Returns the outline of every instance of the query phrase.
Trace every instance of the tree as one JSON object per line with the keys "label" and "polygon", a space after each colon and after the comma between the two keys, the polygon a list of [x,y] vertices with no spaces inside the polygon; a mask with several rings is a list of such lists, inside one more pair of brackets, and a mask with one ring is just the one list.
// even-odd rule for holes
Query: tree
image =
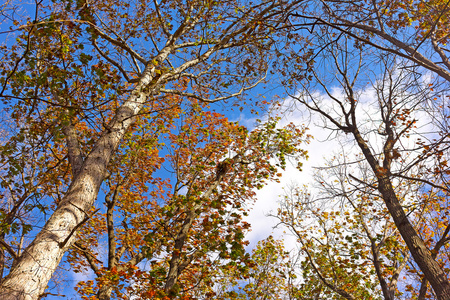
{"label": "tree", "polygon": [[[255,194],[254,189],[261,188],[265,180],[275,180],[279,175],[276,161],[282,168],[285,164],[283,156],[304,155],[299,146],[303,138],[303,132],[291,126],[285,129],[276,129],[274,121],[264,124],[250,133],[243,127],[215,113],[205,111],[197,104],[189,111],[185,111],[179,124],[168,133],[167,155],[155,160],[156,155],[147,155],[148,143],[141,141],[144,136],[140,133],[130,140],[136,153],[129,153],[130,144],[126,145],[118,159],[123,163],[110,164],[124,169],[114,171],[106,181],[108,188],[105,192],[106,214],[97,214],[82,228],[79,239],[68,256],[74,270],[79,271],[86,267],[92,269],[96,276],[96,282],[79,282],[78,292],[86,297],[96,295],[100,299],[109,299],[114,291],[114,299],[126,299],[131,295],[144,299],[171,297],[215,297],[213,289],[219,270],[232,266],[244,271],[250,260],[244,249],[244,235],[250,226],[241,220]],[[152,175],[155,171],[154,162],[159,164],[164,160],[162,165],[174,171],[173,187]],[[99,247],[106,233],[108,248]],[[101,263],[101,257],[108,257],[108,262]],[[143,262],[150,262],[150,266],[142,267]],[[148,122],[141,122],[144,127],[150,126]],[[145,146],[138,151],[140,143]],[[153,140],[153,133],[148,137]],[[125,159],[131,162],[124,164]],[[228,153],[234,153],[227,158]],[[150,197],[145,196],[150,191]]]}
{"label": "tree", "polygon": [[243,271],[233,265],[226,269],[222,270],[221,277],[216,282],[218,293],[218,299],[297,299],[298,295],[298,290],[295,282],[297,277],[294,271],[294,266],[296,262],[289,256],[289,251],[286,251],[282,241],[276,240],[271,236],[259,242],[252,251],[248,268]]}
{"label": "tree", "polygon": [[379,198],[373,190],[354,182],[348,174],[354,174],[357,168],[350,168],[340,154],[329,165],[342,167],[323,168],[324,175],[317,178],[320,185],[316,190],[317,195],[314,199],[310,192],[300,187],[294,187],[285,195],[277,215],[280,223],[296,236],[299,242],[299,254],[303,259],[298,267],[305,281],[298,287],[303,298],[314,297],[318,299],[398,299],[403,293],[397,286],[403,282],[401,277],[409,260],[409,253],[392,221],[385,216],[389,213],[381,204]]}
{"label": "tree", "polygon": [[[208,103],[237,97],[263,80],[271,57],[270,50],[273,42],[282,36],[274,36],[273,32],[284,25],[287,16],[297,4],[278,1],[265,1],[256,4],[231,1],[162,1],[111,2],[107,1],[67,1],[57,2],[37,2],[32,17],[22,19],[11,17],[7,23],[11,30],[2,34],[14,33],[15,40],[8,40],[2,49],[0,98],[16,130],[2,146],[2,184],[5,200],[2,214],[3,238],[2,244],[13,260],[8,274],[1,282],[0,294],[2,299],[36,299],[43,294],[48,282],[64,254],[77,240],[77,231],[94,216],[93,204],[104,181],[108,176],[108,168],[139,115],[146,115],[152,118],[194,99]],[[23,236],[31,232],[36,234],[32,242],[23,250],[19,243],[18,251],[6,245],[19,230]],[[51,215],[40,230],[32,226],[31,215],[40,212]],[[49,205],[47,200],[52,198],[54,202]]]}
{"label": "tree", "polygon": [[[344,135],[358,147],[372,177],[359,178],[351,174],[347,174],[346,182],[356,182],[358,194],[370,199],[375,195],[382,199],[396,227],[423,276],[432,286],[437,299],[449,299],[450,286],[446,269],[447,261],[436,261],[431,248],[438,250],[448,239],[445,223],[440,214],[430,212],[435,218],[422,219],[420,207],[427,206],[431,210],[434,205],[428,206],[421,202],[422,196],[417,197],[412,203],[406,199],[402,198],[401,187],[415,185],[412,189],[427,194],[429,188],[438,188],[446,196],[447,189],[444,181],[436,182],[428,179],[429,172],[425,172],[437,158],[443,155],[441,149],[446,147],[447,134],[437,131],[435,137],[421,134],[416,128],[418,121],[418,112],[434,100],[435,95],[426,82],[419,80],[414,72],[409,72],[401,62],[396,62],[398,57],[392,58],[382,54],[377,56],[370,66],[372,70],[379,68],[383,71],[382,77],[375,81],[373,86],[377,116],[374,111],[365,112],[360,109],[363,103],[362,92],[367,85],[360,83],[371,80],[365,61],[370,59],[370,52],[357,41],[353,44],[350,38],[335,43],[334,34],[326,32],[315,40],[326,46],[314,57],[326,66],[334,66],[329,76],[313,69],[307,70],[307,79],[299,82],[304,88],[291,96],[310,110],[322,116],[324,120],[324,126]],[[316,253],[309,252],[310,269],[314,269],[322,284],[347,299],[358,297],[349,295],[347,291],[342,291],[340,284],[328,282],[327,277],[322,275],[319,267],[313,265],[317,255],[325,255],[323,251]],[[425,221],[433,221],[426,227],[445,228],[432,233],[440,236],[437,240],[428,236],[422,229]],[[392,293],[382,280],[384,276],[378,276],[385,298],[393,298]],[[414,145],[407,141],[410,136],[419,136],[423,141],[430,140],[430,142],[419,142]],[[340,85],[339,93],[333,91],[329,85],[336,83]],[[353,205],[353,214],[362,214],[357,205]],[[444,202],[436,206],[446,205],[445,197],[433,199]],[[372,248],[373,261],[376,261],[376,252]],[[447,168],[445,162],[437,169]],[[362,218],[356,218],[354,222],[363,222]],[[316,216],[320,223],[325,217]],[[325,94],[327,99],[319,95],[317,91]],[[322,226],[340,226],[323,223]],[[348,195],[345,189],[340,196]],[[362,233],[368,230],[361,225]],[[381,63],[374,66],[376,59]],[[365,232],[366,238],[373,239]],[[304,248],[309,246],[305,240]],[[297,235],[304,238],[300,231]],[[383,268],[378,267],[377,273]],[[366,189],[370,191],[361,193]],[[404,262],[405,258],[398,261]]]}

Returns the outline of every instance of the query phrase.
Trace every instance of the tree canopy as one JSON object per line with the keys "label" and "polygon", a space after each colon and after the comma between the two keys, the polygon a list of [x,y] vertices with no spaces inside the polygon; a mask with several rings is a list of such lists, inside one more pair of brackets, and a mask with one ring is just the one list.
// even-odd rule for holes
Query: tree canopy
{"label": "tree canopy", "polygon": [[[0,299],[38,299],[60,295],[48,286],[70,272],[90,272],[92,276],[77,283],[74,292],[84,299],[329,299],[450,299],[448,243],[449,239],[448,137],[450,65],[448,54],[450,1],[318,1],[314,0],[220,1],[135,0],[131,1],[43,0],[31,4],[10,0],[0,5],[0,110]],[[279,209],[271,217],[296,238],[297,246],[288,250],[279,239],[267,233],[252,251],[247,251],[248,215],[258,191],[270,182],[279,182],[285,168],[293,163],[299,170],[307,156],[309,136],[300,119],[282,126],[280,120],[294,109],[322,118],[321,127],[342,144],[316,172],[310,187],[290,186],[279,200]],[[255,121],[251,124],[237,121],[236,114]],[[60,271],[61,264],[70,270]]]}

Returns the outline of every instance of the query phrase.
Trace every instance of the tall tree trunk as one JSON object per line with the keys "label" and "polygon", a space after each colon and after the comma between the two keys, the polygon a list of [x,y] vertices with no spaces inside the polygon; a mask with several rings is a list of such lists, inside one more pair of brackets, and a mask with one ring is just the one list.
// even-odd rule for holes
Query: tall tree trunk
{"label": "tall tree trunk", "polygon": [[450,299],[450,285],[447,276],[439,265],[432,256],[431,252],[426,246],[408,219],[397,197],[388,177],[379,178],[379,184],[378,188],[391,215],[411,254],[426,278],[430,283],[438,299],[446,300]]}
{"label": "tall tree trunk", "polygon": [[[407,217],[393,188],[389,172],[389,163],[384,163],[384,168],[380,167],[375,157],[371,152],[365,141],[357,129],[355,128],[353,132],[355,138],[366,159],[369,163],[371,167],[378,179],[378,188],[388,209],[389,212],[393,219],[395,224],[415,261],[423,273],[425,278],[429,281],[436,295],[438,300],[450,300],[450,284],[446,275],[443,270],[433,258],[431,253],[410,222]],[[390,150],[394,145],[388,141],[384,148]]]}
{"label": "tall tree trunk", "polygon": [[[106,174],[107,167],[120,142],[133,120],[135,115],[139,112],[149,95],[145,90],[149,85],[154,77],[155,67],[149,64],[143,74],[141,80],[125,103],[121,107],[103,135],[99,139],[91,152],[87,157],[60,204],[33,241],[25,250],[9,273],[2,281],[0,287],[0,300],[27,300],[36,299],[44,292],[51,277],[66,251],[75,241],[77,229],[87,218]],[[157,58],[163,61],[170,52],[166,51]]]}

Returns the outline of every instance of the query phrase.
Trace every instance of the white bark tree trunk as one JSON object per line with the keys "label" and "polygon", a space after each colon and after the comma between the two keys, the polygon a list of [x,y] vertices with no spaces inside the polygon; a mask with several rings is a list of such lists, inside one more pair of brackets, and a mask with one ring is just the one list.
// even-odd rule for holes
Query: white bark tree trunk
{"label": "white bark tree trunk", "polygon": [[[19,258],[16,265],[2,281],[0,288],[0,300],[27,300],[36,299],[44,292],[51,277],[61,260],[65,252],[73,243],[76,238],[76,230],[88,216],[106,174],[107,167],[125,133],[133,121],[133,117],[138,113],[149,96],[149,92],[144,92],[154,77],[155,67],[149,65],[144,72],[141,80],[125,103],[118,110],[115,117],[99,139],[91,152],[85,160],[81,168],[75,177],[67,193],[60,204],[33,241],[24,251],[23,255]],[[169,52],[167,51],[158,57],[158,61],[163,61],[167,56]]]}

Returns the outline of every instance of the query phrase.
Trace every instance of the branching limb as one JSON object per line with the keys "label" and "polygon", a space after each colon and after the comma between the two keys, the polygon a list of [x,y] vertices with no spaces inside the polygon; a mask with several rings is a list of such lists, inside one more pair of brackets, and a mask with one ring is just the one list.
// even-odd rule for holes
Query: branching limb
{"label": "branching limb", "polygon": [[1,239],[0,240],[0,245],[4,247],[6,250],[11,256],[14,260],[18,258],[18,255],[14,249],[6,242],[5,242],[3,238]]}
{"label": "branching limb", "polygon": [[97,276],[101,276],[101,274],[99,268],[97,267],[97,263],[103,265],[103,262],[99,260],[85,247],[78,241],[77,240],[74,244],[75,247],[82,252],[83,256],[85,257],[89,264],[91,268]]}
{"label": "branching limb", "polygon": [[115,66],[122,74],[127,82],[131,83],[135,83],[139,81],[139,79],[135,78],[136,79],[129,78],[128,73],[128,72],[123,69],[122,65],[108,56],[105,52],[100,49],[96,41],[94,40],[93,39],[92,43],[94,47],[101,56],[105,58],[108,62]]}
{"label": "branching limb", "polygon": [[258,81],[251,85],[246,87],[242,87],[238,92],[228,94],[228,95],[211,99],[203,97],[200,96],[194,93],[179,91],[181,90],[169,89],[162,88],[158,91],[165,93],[178,95],[195,99],[207,103],[212,103],[229,99],[242,95],[245,91],[249,90],[255,87],[260,83],[265,80],[265,76],[261,78]]}

